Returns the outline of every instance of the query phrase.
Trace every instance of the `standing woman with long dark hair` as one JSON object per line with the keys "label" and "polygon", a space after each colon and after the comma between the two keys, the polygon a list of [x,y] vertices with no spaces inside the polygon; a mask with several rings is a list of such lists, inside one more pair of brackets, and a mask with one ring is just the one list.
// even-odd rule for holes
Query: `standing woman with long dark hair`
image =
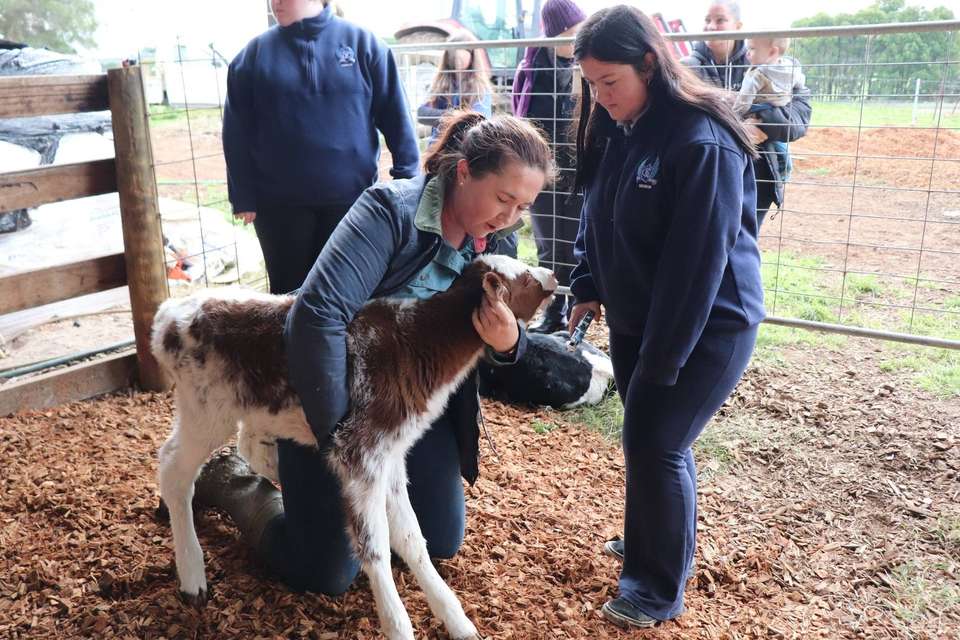
{"label": "standing woman with long dark hair", "polygon": [[606,313],[617,389],[624,405],[623,444],[626,463],[626,498],[623,541],[607,543],[606,552],[623,558],[618,597],[603,605],[604,616],[620,625],[646,627],[682,614],[685,581],[693,566],[696,528],[696,470],[691,445],[734,389],[749,361],[764,312],[757,239],[756,198],[752,159],[756,154],[745,130],[717,90],[706,85],[676,61],[651,19],[635,8],[620,6],[599,11],[588,19],[576,36],[574,53],[584,81],[577,147],[577,187],[583,189],[585,199],[575,251],[578,263],[571,276],[575,304],[569,323],[572,328],[588,310]]}

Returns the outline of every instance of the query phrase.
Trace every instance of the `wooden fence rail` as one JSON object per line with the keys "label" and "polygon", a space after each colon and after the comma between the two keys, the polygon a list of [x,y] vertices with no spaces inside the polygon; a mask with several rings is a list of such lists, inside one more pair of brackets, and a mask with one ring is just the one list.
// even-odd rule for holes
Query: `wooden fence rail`
{"label": "wooden fence rail", "polygon": [[149,334],[156,308],[168,296],[156,185],[152,172],[153,162],[141,69],[135,66],[110,70],[107,74],[82,76],[29,76],[0,78],[0,118],[7,118],[111,110],[114,137],[115,159],[67,164],[0,174],[0,212],[119,191],[125,252],[0,277],[0,315],[124,286],[129,286],[137,354],[122,353],[0,386],[0,415],[31,408],[40,409],[129,386],[135,374],[142,388],[159,391],[169,386],[149,351]]}

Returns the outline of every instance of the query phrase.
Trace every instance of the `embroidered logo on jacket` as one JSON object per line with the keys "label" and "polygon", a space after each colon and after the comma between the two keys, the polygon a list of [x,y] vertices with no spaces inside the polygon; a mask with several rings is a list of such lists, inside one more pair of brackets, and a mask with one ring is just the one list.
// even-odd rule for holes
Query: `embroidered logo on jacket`
{"label": "embroidered logo on jacket", "polygon": [[346,45],[340,45],[336,51],[336,58],[339,66],[344,67],[350,66],[356,64],[356,56],[354,50],[350,47]]}
{"label": "embroidered logo on jacket", "polygon": [[639,162],[636,173],[636,187],[642,189],[649,189],[653,187],[657,184],[660,167],[660,161],[657,155],[645,157]]}

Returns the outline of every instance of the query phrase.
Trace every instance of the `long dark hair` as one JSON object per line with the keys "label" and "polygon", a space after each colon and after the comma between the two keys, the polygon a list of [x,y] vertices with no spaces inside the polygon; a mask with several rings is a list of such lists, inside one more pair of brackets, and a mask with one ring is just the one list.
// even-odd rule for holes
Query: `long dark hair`
{"label": "long dark hair", "polygon": [[[632,65],[640,75],[651,75],[648,88],[650,101],[671,103],[693,107],[713,117],[733,135],[736,140],[751,157],[757,158],[757,153],[744,128],[720,91],[704,83],[674,57],[670,47],[650,18],[638,9],[623,5],[596,11],[579,29],[574,41],[574,57],[578,62],[589,57],[602,62]],[[579,105],[579,121],[577,133],[577,170],[574,191],[581,189],[591,180],[603,153],[603,132],[612,130],[614,123],[605,109],[593,109],[591,91],[585,79],[581,79],[582,89]],[[652,52],[656,58],[650,65],[643,56]]]}
{"label": "long dark hair", "polygon": [[466,159],[472,176],[478,179],[491,172],[499,172],[508,161],[517,161],[526,166],[541,170],[550,181],[555,176],[556,170],[552,153],[548,144],[539,129],[527,121],[508,115],[499,115],[488,119],[480,113],[463,109],[448,111],[441,119],[439,138],[431,147],[424,158],[424,169],[427,174],[438,176],[448,188],[455,184],[457,165],[460,159]]}

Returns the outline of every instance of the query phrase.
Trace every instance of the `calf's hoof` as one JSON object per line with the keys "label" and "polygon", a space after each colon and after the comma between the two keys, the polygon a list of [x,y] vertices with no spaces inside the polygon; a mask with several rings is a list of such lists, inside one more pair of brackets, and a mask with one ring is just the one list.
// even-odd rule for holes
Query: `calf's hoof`
{"label": "calf's hoof", "polygon": [[451,640],[482,640],[481,636],[474,626],[469,620],[465,618],[462,624],[455,625],[453,629],[449,629]]}
{"label": "calf's hoof", "polygon": [[208,593],[207,589],[200,588],[196,594],[190,594],[184,591],[180,590],[178,592],[180,598],[183,603],[198,610],[202,610],[206,605],[208,601]]}
{"label": "calf's hoof", "polygon": [[158,499],[158,505],[155,511],[155,517],[158,522],[163,523],[169,523],[170,519],[169,511],[167,507],[162,498]]}

